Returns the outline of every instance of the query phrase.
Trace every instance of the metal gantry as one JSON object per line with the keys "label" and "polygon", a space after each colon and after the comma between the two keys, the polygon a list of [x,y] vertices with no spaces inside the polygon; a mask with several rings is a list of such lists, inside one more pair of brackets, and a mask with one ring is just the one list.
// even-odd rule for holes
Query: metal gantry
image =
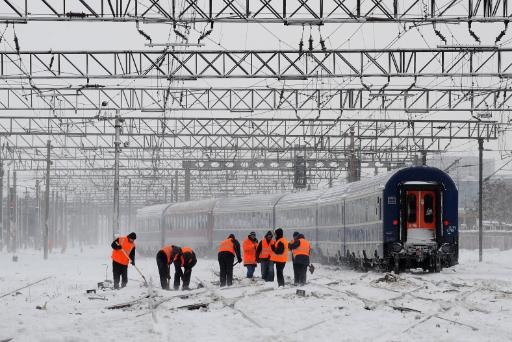
{"label": "metal gantry", "polygon": [[473,22],[502,22],[512,16],[512,12],[507,0],[492,1],[488,0],[478,1],[466,0],[462,1],[446,0],[414,1],[380,0],[254,0],[239,1],[229,0],[220,1],[204,0],[174,0],[170,1],[150,0],[42,0],[21,1],[5,0],[0,3],[0,21],[7,22],[52,21],[111,21],[115,22],[140,21],[152,23],[257,23],[278,23],[288,25],[340,23],[383,23],[410,22],[414,23],[443,22],[448,23]]}
{"label": "metal gantry", "polygon": [[[185,149],[220,150],[224,149],[245,150],[287,150],[296,147],[300,150],[325,150],[329,151],[346,150],[352,133],[356,139],[367,142],[366,146],[384,147],[394,141],[397,146],[406,146],[409,140],[425,149],[438,145],[441,140],[472,139],[496,139],[498,135],[498,123],[493,121],[376,119],[346,119],[342,118],[330,119],[313,118],[309,119],[290,118],[286,119],[274,118],[221,118],[128,117],[124,116],[122,137],[124,146],[146,149]],[[115,118],[73,117],[50,117],[8,116],[0,124],[0,130],[2,134],[10,137],[9,141],[17,146],[28,137],[64,137],[68,141],[74,140],[78,148],[112,148],[112,143],[115,136]],[[33,141],[32,147],[38,147]]]}
{"label": "metal gantry", "polygon": [[282,80],[304,80],[310,78],[337,78],[348,77],[355,78],[378,77],[440,78],[463,77],[481,77],[508,78],[512,77],[512,48],[504,48],[484,46],[465,46],[428,49],[407,49],[401,48],[330,50],[301,52],[297,50],[175,50],[87,51],[40,51],[0,52],[0,78],[7,80],[32,80],[45,79],[60,80],[143,79],[194,80],[204,78],[270,78]]}
{"label": "metal gantry", "polygon": [[451,88],[435,87],[430,88],[406,87],[365,88],[361,87],[331,88],[294,88],[290,87],[272,88],[205,88],[183,87],[135,87],[131,86],[119,87],[96,85],[73,87],[0,87],[0,112],[35,111],[70,112],[83,112],[138,111],[149,113],[163,113],[167,111],[207,111],[241,113],[263,111],[285,111],[300,112],[325,111],[364,112],[430,113],[442,111],[470,113],[477,112],[484,114],[509,111],[512,106],[512,95],[508,83],[504,82],[501,87],[455,87]]}

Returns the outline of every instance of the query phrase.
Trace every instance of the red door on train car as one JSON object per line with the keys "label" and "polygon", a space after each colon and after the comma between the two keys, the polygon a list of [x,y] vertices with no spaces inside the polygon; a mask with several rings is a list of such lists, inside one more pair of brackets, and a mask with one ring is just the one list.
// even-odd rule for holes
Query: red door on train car
{"label": "red door on train car", "polygon": [[414,243],[430,241],[435,241],[436,217],[436,192],[431,190],[406,190],[406,218],[407,242]]}

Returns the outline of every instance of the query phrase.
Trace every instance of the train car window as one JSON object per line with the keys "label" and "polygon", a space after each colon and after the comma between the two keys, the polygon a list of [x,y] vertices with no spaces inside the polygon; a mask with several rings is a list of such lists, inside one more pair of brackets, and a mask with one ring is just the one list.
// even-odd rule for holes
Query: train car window
{"label": "train car window", "polygon": [[416,195],[412,194],[408,194],[410,195],[407,195],[407,201],[408,211],[407,209],[408,222],[413,223],[415,223],[417,219],[417,212],[416,214],[417,208],[417,204]]}
{"label": "train car window", "polygon": [[424,203],[423,207],[424,215],[424,222],[427,223],[432,223],[434,220],[434,199],[432,195],[427,193],[424,197]]}

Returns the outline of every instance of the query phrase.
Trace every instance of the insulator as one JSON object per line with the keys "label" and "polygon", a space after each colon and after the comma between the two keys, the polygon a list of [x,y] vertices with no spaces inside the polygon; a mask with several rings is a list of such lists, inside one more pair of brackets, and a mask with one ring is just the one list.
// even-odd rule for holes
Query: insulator
{"label": "insulator", "polygon": [[313,49],[313,39],[311,34],[308,41],[309,43],[309,51],[312,51]]}
{"label": "insulator", "polygon": [[71,18],[84,18],[88,15],[83,12],[67,12],[66,15],[66,17]]}
{"label": "insulator", "polygon": [[18,54],[20,53],[20,48],[18,39],[16,35],[14,35],[14,38],[15,48]]}
{"label": "insulator", "polygon": [[471,28],[472,24],[472,23],[470,20],[468,23],[468,29],[471,36],[479,43],[481,42],[480,39]]}
{"label": "insulator", "polygon": [[321,49],[322,51],[326,51],[327,49],[325,44],[325,40],[323,40],[322,38],[320,39]]}
{"label": "insulator", "polygon": [[505,26],[504,28],[496,38],[495,43],[498,43],[503,37],[506,33],[508,26],[509,21],[507,20],[505,21],[504,22]]}

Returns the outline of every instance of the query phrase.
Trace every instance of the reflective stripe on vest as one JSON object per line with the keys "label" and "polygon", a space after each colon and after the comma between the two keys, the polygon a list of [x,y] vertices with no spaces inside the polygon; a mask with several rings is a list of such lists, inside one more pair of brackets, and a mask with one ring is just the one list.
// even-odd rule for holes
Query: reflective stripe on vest
{"label": "reflective stripe on vest", "polygon": [[284,247],[283,253],[280,254],[272,253],[271,258],[272,261],[277,262],[287,262],[288,260],[288,243],[286,239],[287,238],[282,237],[278,240],[277,240],[275,244],[277,248],[277,246],[280,241],[283,245]]}
{"label": "reflective stripe on vest", "polygon": [[234,244],[232,239],[230,238],[220,242],[218,250],[218,252],[229,252],[235,255]]}
{"label": "reflective stripe on vest", "polygon": [[307,240],[303,239],[299,239],[299,246],[295,249],[292,250],[292,253],[294,257],[298,255],[305,255],[309,257],[311,248],[310,249],[310,244]]}
{"label": "reflective stripe on vest", "polygon": [[265,238],[264,238],[261,243],[262,248],[261,249],[260,255],[260,259],[266,259],[270,257],[272,253],[271,246],[276,242],[272,239],[271,238],[270,242],[269,244]]}
{"label": "reflective stripe on vest", "polygon": [[172,245],[166,245],[160,250],[163,251],[165,253],[167,260],[167,261],[168,266],[171,262],[171,259],[173,247]]}
{"label": "reflective stripe on vest", "polygon": [[[123,236],[118,238],[118,244],[121,246],[122,250],[120,250],[114,249],[112,252],[112,260],[120,264],[128,266],[129,262],[129,258],[127,256],[128,255],[129,256],[131,252],[134,247],[134,243],[131,243],[126,236]],[[123,249],[126,253],[126,255],[122,251]]]}
{"label": "reflective stripe on vest", "polygon": [[256,254],[257,246],[258,244],[249,239],[247,239],[243,241],[243,261],[244,265],[255,265],[256,263]]}

